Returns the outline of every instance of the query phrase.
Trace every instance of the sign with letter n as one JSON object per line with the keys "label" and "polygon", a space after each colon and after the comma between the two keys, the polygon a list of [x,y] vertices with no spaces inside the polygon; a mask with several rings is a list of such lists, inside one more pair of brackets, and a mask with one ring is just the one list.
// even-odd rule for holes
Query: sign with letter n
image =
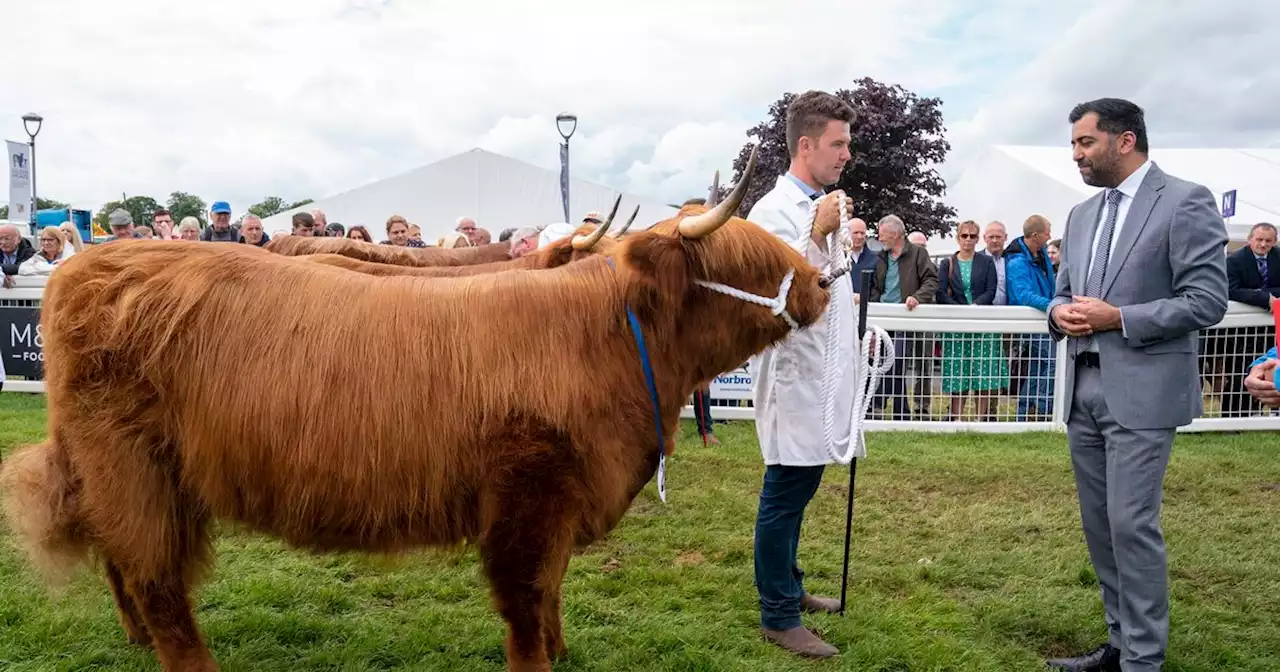
{"label": "sign with letter n", "polygon": [[1222,198],[1222,217],[1231,217],[1235,215],[1237,190],[1232,190],[1224,192]]}

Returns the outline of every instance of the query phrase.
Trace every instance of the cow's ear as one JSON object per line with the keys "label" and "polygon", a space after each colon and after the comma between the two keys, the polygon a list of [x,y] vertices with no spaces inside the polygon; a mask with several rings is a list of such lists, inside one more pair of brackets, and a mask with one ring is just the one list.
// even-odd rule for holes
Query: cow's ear
{"label": "cow's ear", "polygon": [[681,300],[689,285],[691,274],[688,251],[682,238],[647,232],[633,235],[623,248],[622,260],[639,279],[638,289],[643,289],[642,295],[631,297],[632,304],[650,304],[656,309],[659,304],[671,305]]}

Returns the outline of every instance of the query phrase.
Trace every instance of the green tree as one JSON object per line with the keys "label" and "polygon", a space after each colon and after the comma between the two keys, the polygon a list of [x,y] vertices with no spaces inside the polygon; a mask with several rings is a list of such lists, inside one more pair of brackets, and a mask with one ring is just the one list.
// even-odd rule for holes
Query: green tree
{"label": "green tree", "polygon": [[105,230],[109,230],[109,219],[110,213],[117,209],[122,208],[130,213],[135,225],[150,225],[153,213],[161,207],[155,199],[147,196],[127,197],[123,200],[113,200],[103,205],[94,218],[94,222],[98,224]]}
{"label": "green tree", "polygon": [[[895,214],[905,222],[908,231],[918,229],[928,234],[949,232],[955,217],[955,210],[938,200],[945,191],[945,184],[933,166],[942,164],[951,146],[946,142],[940,98],[922,98],[898,85],[891,86],[867,77],[857,80],[853,89],[840,89],[833,94],[853,106],[857,118],[851,126],[853,157],[832,189],[842,189],[853,199],[856,214],[874,228],[875,222],[885,215]],[[790,162],[785,133],[787,108],[797,94],[787,93],[771,106],[768,119],[749,130],[746,135],[758,138],[760,145],[756,171],[739,213],[744,217],[759,199],[774,187],[777,177],[788,169]],[[752,151],[749,143],[734,162],[735,181],[740,178]]]}
{"label": "green tree", "polygon": [[202,229],[206,222],[207,204],[200,198],[190,193],[175,191],[170,194],[167,203],[167,208],[171,213],[175,226],[184,218],[188,216],[196,217],[200,221]]}
{"label": "green tree", "polygon": [[261,218],[266,218],[285,211],[313,203],[313,199],[306,199],[296,202],[290,203],[277,196],[269,196],[262,201],[249,207],[247,211]]}

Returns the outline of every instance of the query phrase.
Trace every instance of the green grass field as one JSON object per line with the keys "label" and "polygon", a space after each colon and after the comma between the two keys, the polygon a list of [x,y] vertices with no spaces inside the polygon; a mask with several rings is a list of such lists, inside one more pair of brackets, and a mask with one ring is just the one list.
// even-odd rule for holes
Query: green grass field
{"label": "green grass field", "polygon": [[[835,660],[815,662],[793,658],[760,638],[752,559],[753,520],[763,467],[749,423],[719,427],[724,446],[704,448],[688,424],[668,474],[669,504],[661,504],[651,483],[609,539],[575,556],[566,578],[564,613],[569,656],[556,670],[743,670],[994,671],[1042,669],[1042,657],[1089,648],[1106,638],[1101,608],[1081,533],[1063,435],[936,435],[885,433],[869,435],[869,457],[859,464],[848,614],[807,617],[805,621],[843,651]],[[227,533],[220,538],[213,576],[196,592],[198,622],[223,670],[504,670],[503,624],[492,608],[474,550],[453,556],[428,553],[393,560],[353,555],[319,557],[297,552],[262,537]],[[1273,433],[1179,436],[1166,483],[1164,527],[1170,551],[1173,604],[1169,671],[1280,670],[1280,440]],[[0,667],[8,672],[59,670],[158,670],[152,653],[127,644],[104,582],[86,573],[55,598],[43,589],[6,537],[0,545]],[[848,470],[833,466],[807,514],[800,553],[809,591],[839,597]],[[0,451],[44,435],[43,397],[2,394],[0,398]]]}

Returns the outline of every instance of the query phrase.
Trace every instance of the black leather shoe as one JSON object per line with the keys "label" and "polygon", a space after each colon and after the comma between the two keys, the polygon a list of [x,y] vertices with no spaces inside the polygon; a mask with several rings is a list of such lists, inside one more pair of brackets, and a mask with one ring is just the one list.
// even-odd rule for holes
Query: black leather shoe
{"label": "black leather shoe", "polygon": [[1120,659],[1120,651],[1108,643],[1103,646],[1077,657],[1069,658],[1052,659],[1045,661],[1049,669],[1065,672],[1121,672]]}

